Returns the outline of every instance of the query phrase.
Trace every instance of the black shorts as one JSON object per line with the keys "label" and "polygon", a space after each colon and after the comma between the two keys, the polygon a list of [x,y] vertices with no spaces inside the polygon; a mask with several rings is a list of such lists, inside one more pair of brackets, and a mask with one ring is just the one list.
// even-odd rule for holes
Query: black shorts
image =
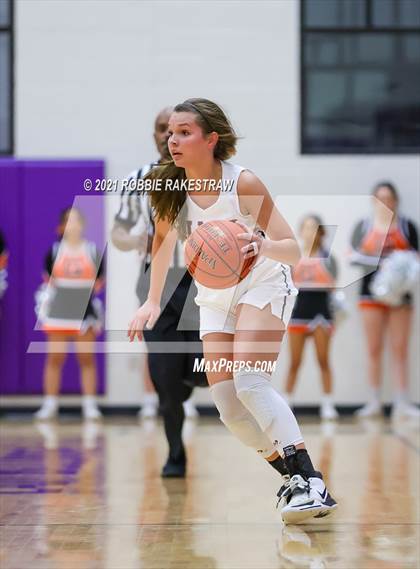
{"label": "black shorts", "polygon": [[333,315],[330,303],[330,295],[328,291],[309,290],[299,291],[292,314],[288,330],[292,332],[304,332],[309,333],[319,326],[329,329],[333,328]]}

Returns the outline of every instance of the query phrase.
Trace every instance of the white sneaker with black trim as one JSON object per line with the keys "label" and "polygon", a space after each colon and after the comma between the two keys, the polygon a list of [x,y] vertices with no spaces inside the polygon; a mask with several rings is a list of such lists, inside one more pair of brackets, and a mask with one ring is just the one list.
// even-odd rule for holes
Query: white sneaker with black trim
{"label": "white sneaker with black trim", "polygon": [[278,505],[281,507],[281,515],[282,519],[285,524],[293,524],[302,522],[312,518],[322,518],[332,513],[337,506],[336,502],[330,495],[322,479],[321,478],[311,477],[307,480],[297,474],[292,477],[280,496]]}

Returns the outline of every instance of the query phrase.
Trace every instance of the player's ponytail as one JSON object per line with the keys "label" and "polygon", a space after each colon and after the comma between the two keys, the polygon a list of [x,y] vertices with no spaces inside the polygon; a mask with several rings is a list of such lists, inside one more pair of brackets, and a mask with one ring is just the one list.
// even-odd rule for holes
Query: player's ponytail
{"label": "player's ponytail", "polygon": [[[218,135],[218,141],[214,149],[214,158],[221,160],[227,160],[236,153],[237,136],[229,120],[222,109],[212,101],[200,98],[191,98],[174,107],[174,112],[190,112],[195,115],[197,123],[206,135],[216,131]],[[151,191],[151,202],[157,219],[166,219],[177,229],[181,239],[185,239],[187,235],[186,224],[186,207],[183,207],[186,200],[186,191],[181,190],[166,191],[162,190]],[[160,188],[165,188],[165,180],[184,180],[186,177],[184,168],[179,167],[178,168],[172,160],[154,167],[144,178],[163,180]]]}

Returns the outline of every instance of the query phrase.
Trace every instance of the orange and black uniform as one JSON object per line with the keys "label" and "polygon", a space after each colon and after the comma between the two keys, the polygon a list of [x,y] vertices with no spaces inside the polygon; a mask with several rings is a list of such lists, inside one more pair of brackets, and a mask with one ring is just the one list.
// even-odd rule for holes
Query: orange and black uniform
{"label": "orange and black uniform", "polygon": [[[356,226],[353,232],[352,239],[352,253],[351,258],[352,264],[356,264],[368,268],[374,269],[379,266],[381,260],[388,256],[391,252],[398,250],[418,250],[418,236],[416,228],[413,222],[404,217],[399,217],[396,224],[388,230],[387,234],[374,227],[371,219],[365,219],[360,221]],[[377,300],[372,294],[370,290],[370,284],[377,270],[372,270],[373,271],[364,276],[361,281],[359,306],[362,308],[373,308],[390,309],[390,306]],[[406,294],[403,299],[403,304],[408,305],[412,304],[412,295]]]}
{"label": "orange and black uniform", "polygon": [[71,250],[63,241],[54,243],[46,255],[44,268],[46,273],[51,279],[49,285],[53,290],[45,313],[41,316],[42,328],[45,332],[63,332],[77,334],[85,332],[87,328],[98,320],[98,315],[92,302],[93,290],[96,280],[103,276],[103,266],[98,252],[94,243],[85,240],[76,251]]}
{"label": "orange and black uniform", "polygon": [[0,298],[2,297],[8,285],[7,282],[7,274],[8,254],[5,240],[3,235],[0,230]]}
{"label": "orange and black uniform", "polygon": [[292,273],[293,281],[299,289],[299,293],[293,310],[288,330],[293,333],[309,333],[319,326],[331,330],[333,326],[333,316],[330,297],[331,291],[334,286],[337,276],[337,265],[334,258],[321,250],[318,257],[303,257],[293,269]]}

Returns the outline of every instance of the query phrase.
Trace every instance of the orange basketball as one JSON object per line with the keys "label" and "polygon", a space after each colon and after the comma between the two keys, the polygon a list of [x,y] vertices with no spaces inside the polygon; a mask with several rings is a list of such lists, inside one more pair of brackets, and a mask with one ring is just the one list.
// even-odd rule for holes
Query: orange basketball
{"label": "orange basketball", "polygon": [[223,289],[234,286],[244,279],[249,273],[256,260],[256,256],[246,259],[240,249],[245,245],[247,241],[237,239],[237,235],[246,231],[242,226],[232,221],[211,221],[198,226],[188,239],[185,246],[185,262],[189,272],[196,281],[204,286],[215,289]]}

